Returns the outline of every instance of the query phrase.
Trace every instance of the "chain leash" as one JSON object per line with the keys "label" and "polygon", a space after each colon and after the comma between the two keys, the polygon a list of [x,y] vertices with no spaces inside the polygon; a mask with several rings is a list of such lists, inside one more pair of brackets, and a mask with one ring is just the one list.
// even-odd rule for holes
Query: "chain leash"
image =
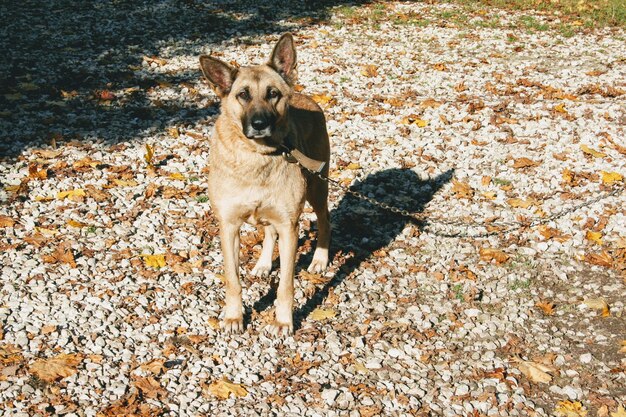
{"label": "chain leash", "polygon": [[[323,175],[320,171],[316,171],[306,167],[296,158],[291,155],[291,151],[287,148],[283,154],[285,158],[298,164],[301,168],[325,182],[331,184],[344,192],[384,210],[426,225],[426,232],[444,237],[487,237],[526,228],[530,228],[545,224],[600,201],[623,192],[626,186],[622,184],[570,208],[559,211],[547,217],[530,219],[526,221],[513,221],[485,222],[469,221],[462,219],[452,219],[434,216],[422,211],[418,213],[408,211],[374,199],[360,192],[345,186],[338,181]],[[435,230],[429,227],[433,225],[464,227],[467,230],[448,233]],[[493,231],[470,233],[468,228],[486,228],[491,227],[498,229]]]}

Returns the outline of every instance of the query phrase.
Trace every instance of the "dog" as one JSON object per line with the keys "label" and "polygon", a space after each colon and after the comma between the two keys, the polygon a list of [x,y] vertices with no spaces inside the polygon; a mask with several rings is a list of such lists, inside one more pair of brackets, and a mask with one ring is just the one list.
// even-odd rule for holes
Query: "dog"
{"label": "dog", "polygon": [[264,236],[261,255],[251,273],[256,276],[267,277],[271,271],[274,246],[277,237],[280,260],[280,275],[275,304],[275,319],[268,329],[274,336],[285,336],[293,332],[294,278],[299,229],[299,218],[307,200],[317,215],[318,232],[316,248],[308,272],[319,273],[325,270],[328,264],[331,229],[328,207],[328,183],[301,166],[309,164],[322,175],[327,177],[330,154],[330,145],[323,110],[309,97],[293,90],[296,79],[296,51],[292,34],[286,33],[277,41],[267,64],[236,68],[212,56],[204,55],[199,58],[203,74],[220,99],[221,107],[210,141],[208,188],[209,198],[219,224],[225,282],[225,303],[221,328],[228,333],[239,333],[244,331],[242,297],[242,290],[239,274],[239,231],[243,222],[264,226]]}

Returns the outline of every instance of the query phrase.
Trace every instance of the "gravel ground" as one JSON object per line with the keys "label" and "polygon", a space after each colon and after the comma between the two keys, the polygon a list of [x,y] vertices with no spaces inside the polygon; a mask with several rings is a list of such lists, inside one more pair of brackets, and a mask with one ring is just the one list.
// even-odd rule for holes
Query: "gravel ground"
{"label": "gravel ground", "polygon": [[[568,38],[558,32],[520,27],[518,14],[492,12],[469,15],[464,26],[445,19],[456,6],[387,2],[358,8],[285,4],[277,11],[267,3],[177,1],[57,2],[4,2],[0,10],[8,19],[2,31],[2,95],[0,99],[0,267],[0,416],[166,415],[403,416],[616,416],[626,403],[626,327],[625,323],[626,225],[624,202],[626,99],[625,31],[616,29],[582,31]],[[263,237],[249,226],[242,233],[242,275],[247,326],[243,335],[225,336],[217,329],[223,294],[219,241],[206,190],[209,133],[218,111],[216,98],[199,75],[198,56],[208,52],[243,65],[261,62],[283,31],[293,31],[298,42],[299,86],[325,107],[333,149],[331,177],[356,190],[427,217],[415,223],[375,209],[335,188],[331,192],[334,262],[324,276],[305,273],[316,225],[309,209],[303,214],[296,294],[296,333],[284,340],[268,338],[262,330],[271,315],[276,282],[249,276]],[[508,231],[502,222],[523,222],[543,218],[542,225]],[[447,225],[446,218],[485,226]]]}

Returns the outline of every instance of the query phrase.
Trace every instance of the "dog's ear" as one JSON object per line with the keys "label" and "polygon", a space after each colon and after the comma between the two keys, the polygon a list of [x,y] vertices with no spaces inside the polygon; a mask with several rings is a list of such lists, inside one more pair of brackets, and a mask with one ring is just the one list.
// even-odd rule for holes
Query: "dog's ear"
{"label": "dog's ear", "polygon": [[296,53],[292,33],[284,33],[275,46],[272,53],[268,64],[273,68],[291,85],[295,82],[297,77],[296,68]]}
{"label": "dog's ear", "polygon": [[204,75],[220,98],[225,97],[230,91],[237,74],[237,69],[220,60],[207,55],[202,55],[200,58],[200,65]]}

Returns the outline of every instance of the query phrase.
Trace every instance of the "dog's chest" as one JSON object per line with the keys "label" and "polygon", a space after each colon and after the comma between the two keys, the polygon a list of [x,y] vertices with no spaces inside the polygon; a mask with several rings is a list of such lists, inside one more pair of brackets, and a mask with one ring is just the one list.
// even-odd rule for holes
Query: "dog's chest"
{"label": "dog's chest", "polygon": [[245,169],[235,172],[224,170],[215,170],[210,177],[210,190],[212,205],[220,212],[220,217],[234,220],[236,218],[255,225],[259,224],[264,225],[294,221],[299,217],[304,201],[306,190],[306,181],[299,167],[282,160],[277,160],[265,165],[249,166]]}

